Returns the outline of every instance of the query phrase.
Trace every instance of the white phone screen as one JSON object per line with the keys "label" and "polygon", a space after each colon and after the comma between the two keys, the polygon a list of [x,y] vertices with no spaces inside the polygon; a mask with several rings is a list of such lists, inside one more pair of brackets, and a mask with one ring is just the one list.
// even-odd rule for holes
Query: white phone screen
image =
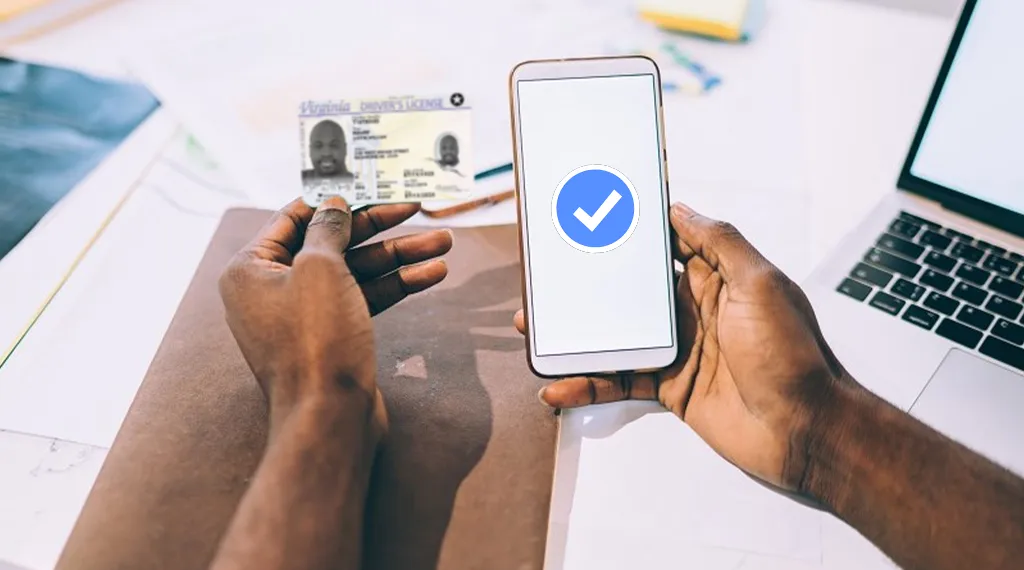
{"label": "white phone screen", "polygon": [[522,80],[516,81],[524,209],[530,271],[527,284],[531,291],[532,332],[536,356],[548,356],[672,347],[674,334],[671,310],[672,272],[666,249],[668,231],[655,75],[649,74],[598,77]]}

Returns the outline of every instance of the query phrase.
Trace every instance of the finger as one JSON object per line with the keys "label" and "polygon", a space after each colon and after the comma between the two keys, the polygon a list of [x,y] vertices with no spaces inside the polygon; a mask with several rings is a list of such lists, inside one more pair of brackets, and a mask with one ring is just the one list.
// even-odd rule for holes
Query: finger
{"label": "finger", "polygon": [[273,262],[290,265],[295,254],[301,247],[305,230],[314,214],[313,210],[300,199],[296,199],[274,214],[266,224],[258,231],[256,236],[247,247],[248,253],[258,258]]}
{"label": "finger", "polygon": [[308,225],[302,249],[314,250],[324,253],[335,253],[339,256],[347,248],[351,237],[353,220],[351,209],[345,200],[339,197],[331,197],[320,205],[317,209]]}
{"label": "finger", "polygon": [[406,267],[376,280],[364,283],[361,286],[372,316],[379,314],[410,295],[423,291],[443,281],[449,271],[444,260],[434,260],[422,264]]}
{"label": "finger", "polygon": [[656,400],[659,387],[657,374],[623,374],[618,376],[606,377],[575,377],[559,380],[543,388],[538,397],[548,405],[557,408],[570,408],[628,400]]}
{"label": "finger", "polygon": [[449,230],[436,230],[382,241],[350,250],[345,256],[350,268],[360,282],[371,280],[390,273],[403,266],[418,263],[441,256],[450,251],[453,243],[453,233]]}
{"label": "finger", "polygon": [[752,270],[761,268],[766,262],[757,250],[731,225],[704,217],[680,203],[672,205],[670,221],[677,237],[676,249],[681,255],[682,261],[687,262],[694,256],[698,256],[712,268],[722,274],[723,279],[727,282],[742,278]]}
{"label": "finger", "polygon": [[355,246],[390,228],[397,226],[417,213],[420,209],[420,205],[416,203],[393,204],[374,206],[362,209],[354,213],[352,221],[352,236],[350,245]]}
{"label": "finger", "polygon": [[517,330],[522,334],[526,335],[526,329],[525,316],[524,311],[521,309],[515,313],[513,320],[514,325]]}

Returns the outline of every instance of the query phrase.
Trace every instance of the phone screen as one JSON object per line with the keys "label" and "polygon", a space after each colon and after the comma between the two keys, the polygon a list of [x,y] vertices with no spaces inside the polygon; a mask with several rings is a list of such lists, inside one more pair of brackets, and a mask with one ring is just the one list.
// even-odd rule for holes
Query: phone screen
{"label": "phone screen", "polygon": [[672,347],[673,343],[672,270],[666,249],[668,229],[656,78],[652,73],[598,77],[522,80],[516,81],[525,232],[528,248],[531,328],[536,356],[550,356]]}

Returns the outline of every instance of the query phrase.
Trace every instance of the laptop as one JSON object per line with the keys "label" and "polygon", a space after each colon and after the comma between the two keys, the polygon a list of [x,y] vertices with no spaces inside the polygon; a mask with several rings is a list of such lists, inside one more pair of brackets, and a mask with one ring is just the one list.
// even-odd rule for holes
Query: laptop
{"label": "laptop", "polygon": [[870,390],[944,433],[1018,473],[1024,475],[1024,379],[1024,75],[1018,73],[1024,41],[1018,27],[1024,22],[1024,3],[1019,0],[966,0],[953,37],[901,172],[896,189],[878,204],[811,275],[805,284],[826,338],[850,373]]}

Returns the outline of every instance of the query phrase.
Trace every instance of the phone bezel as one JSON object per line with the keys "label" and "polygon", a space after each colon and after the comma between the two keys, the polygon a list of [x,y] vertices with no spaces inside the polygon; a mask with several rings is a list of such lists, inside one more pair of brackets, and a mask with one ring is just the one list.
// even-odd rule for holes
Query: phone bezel
{"label": "phone bezel", "polygon": [[529,365],[535,374],[549,378],[569,375],[641,372],[664,368],[672,364],[678,356],[679,340],[676,327],[671,326],[672,342],[668,347],[543,356],[537,356],[533,330],[532,291],[530,287],[530,262],[527,218],[523,196],[524,186],[523,155],[519,133],[519,103],[517,83],[526,80],[608,77],[626,75],[649,74],[654,76],[659,147],[661,151],[662,206],[665,241],[664,245],[665,261],[669,276],[670,320],[675,324],[677,312],[671,242],[671,231],[668,223],[669,185],[660,71],[654,61],[644,56],[618,56],[612,57],[536,60],[519,63],[511,72],[509,78],[509,90],[519,237],[521,269],[521,280],[526,329],[526,343]]}

